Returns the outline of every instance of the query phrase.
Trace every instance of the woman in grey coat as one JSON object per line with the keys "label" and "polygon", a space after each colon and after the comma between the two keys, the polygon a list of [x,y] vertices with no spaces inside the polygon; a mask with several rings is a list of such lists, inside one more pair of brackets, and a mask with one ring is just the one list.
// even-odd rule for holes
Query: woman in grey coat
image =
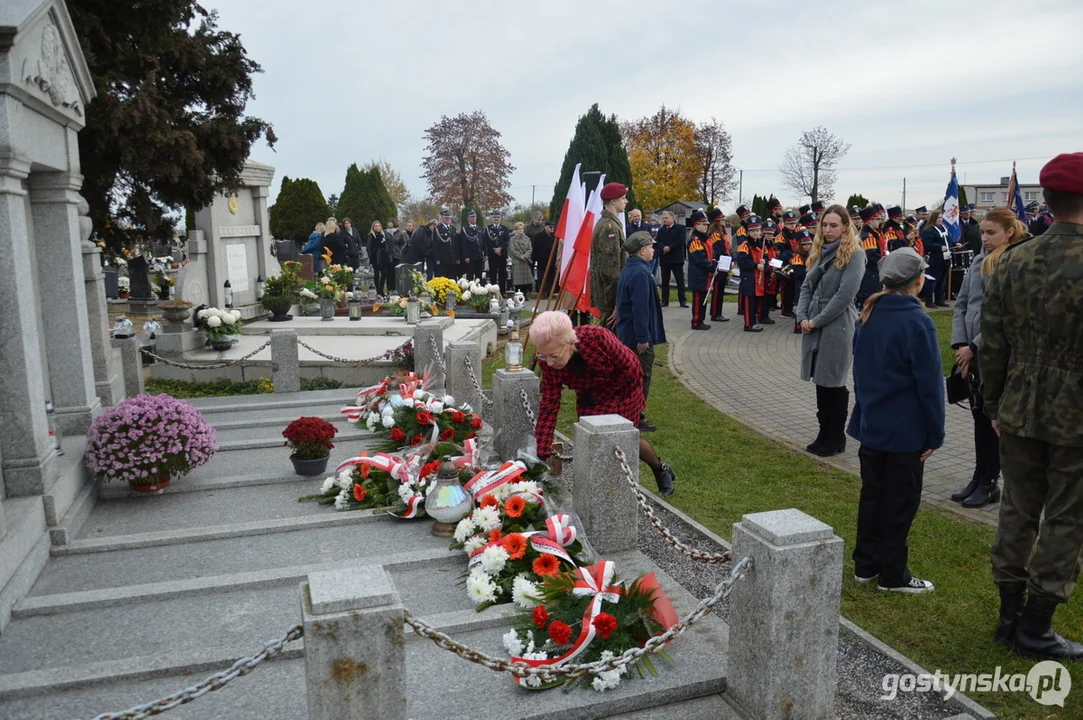
{"label": "woman in grey coat", "polygon": [[512,264],[512,283],[517,291],[528,293],[534,285],[532,254],[533,250],[531,240],[524,232],[524,226],[523,222],[516,222],[509,244],[509,254]]}
{"label": "woman in grey coat", "polygon": [[866,260],[848,212],[841,205],[831,205],[825,212],[807,261],[808,270],[800,292],[796,320],[802,331],[801,379],[814,381],[816,388],[819,432],[815,440],[805,449],[824,458],[845,451],[845,429],[850,395],[845,385],[852,368],[854,331],[858,313],[854,304],[865,270]]}
{"label": "woman in grey coat", "polygon": [[1008,208],[997,208],[987,213],[980,224],[982,251],[975,259],[965,275],[955,302],[951,342],[963,377],[969,380],[970,393],[969,402],[974,420],[974,435],[976,463],[972,478],[966,487],[952,494],[951,499],[969,508],[979,508],[999,501],[1001,494],[997,484],[1000,473],[999,438],[984,410],[980,389],[979,359],[981,342],[981,316],[983,295],[993,270],[1001,255],[1008,246],[1027,237],[1027,230]]}

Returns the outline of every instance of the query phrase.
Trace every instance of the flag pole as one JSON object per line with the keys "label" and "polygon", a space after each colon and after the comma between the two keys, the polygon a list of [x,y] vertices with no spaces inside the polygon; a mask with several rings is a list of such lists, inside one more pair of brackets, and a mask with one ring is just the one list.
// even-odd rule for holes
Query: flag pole
{"label": "flag pole", "polygon": [[[553,243],[545,271],[539,283],[539,290],[533,310],[532,321],[537,316],[542,297],[542,289],[552,267],[558,248],[563,246],[563,240],[562,238]],[[524,355],[531,342],[529,332],[524,345]],[[556,278],[553,278],[552,287],[549,288],[549,296],[551,300],[553,287],[556,287]],[[536,360],[531,363],[532,372],[536,366]],[[549,299],[546,304],[546,310],[548,310]]]}

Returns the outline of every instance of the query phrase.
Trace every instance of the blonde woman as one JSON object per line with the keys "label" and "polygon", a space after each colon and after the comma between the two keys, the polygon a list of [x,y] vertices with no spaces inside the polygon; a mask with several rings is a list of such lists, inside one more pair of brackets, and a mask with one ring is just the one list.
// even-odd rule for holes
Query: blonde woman
{"label": "blonde woman", "polygon": [[321,247],[320,248],[325,229],[325,222],[317,222],[313,231],[310,235],[306,244],[301,251],[304,254],[310,254],[313,258],[313,266],[314,272],[319,272],[322,268],[322,261],[320,257]]}
{"label": "blonde woman", "polygon": [[952,344],[963,377],[969,379],[971,392],[969,402],[974,420],[974,434],[976,465],[972,478],[966,487],[952,494],[951,499],[966,507],[979,508],[999,501],[1001,493],[997,483],[1000,473],[999,438],[985,412],[980,390],[980,377],[978,362],[981,340],[981,318],[984,290],[1000,257],[1009,246],[1027,237],[1027,230],[1008,208],[1000,207],[988,212],[980,224],[982,249],[963,278],[953,311]]}
{"label": "blonde woman", "polygon": [[324,236],[321,242],[321,255],[324,251],[329,250],[331,254],[331,264],[339,264],[344,265],[348,264],[348,258],[347,254],[348,246],[348,240],[345,232],[340,230],[336,220],[333,216],[325,222]]}
{"label": "blonde woman", "polygon": [[807,262],[808,268],[800,293],[796,321],[802,332],[801,379],[815,382],[819,431],[815,440],[805,449],[824,458],[845,451],[845,430],[849,399],[846,383],[852,366],[852,344],[857,313],[854,303],[865,269],[866,260],[849,214],[844,207],[836,204],[826,210],[818,228]]}
{"label": "blonde woman", "polygon": [[514,226],[509,245],[509,252],[512,262],[512,283],[517,291],[528,293],[533,286],[532,245],[530,238],[525,234],[525,226],[523,222],[517,222]]}

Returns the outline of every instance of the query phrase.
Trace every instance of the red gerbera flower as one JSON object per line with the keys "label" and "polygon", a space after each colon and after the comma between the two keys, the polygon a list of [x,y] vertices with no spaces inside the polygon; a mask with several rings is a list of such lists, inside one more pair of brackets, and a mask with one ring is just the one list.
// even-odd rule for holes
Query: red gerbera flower
{"label": "red gerbera flower", "polygon": [[431,413],[427,411],[423,410],[416,413],[416,419],[418,423],[424,425],[428,425],[433,423],[433,417]]}
{"label": "red gerbera flower", "polygon": [[501,546],[509,553],[509,559],[514,560],[521,559],[525,555],[527,543],[525,537],[520,533],[512,533],[505,536],[501,541]]}
{"label": "red gerbera flower", "polygon": [[412,446],[416,446],[422,444],[423,440],[422,435],[418,434],[411,438],[410,443]]}
{"label": "red gerbera flower", "polygon": [[512,496],[507,499],[504,509],[507,515],[512,518],[520,518],[526,506],[526,501],[520,496]]}
{"label": "red gerbera flower", "polygon": [[499,528],[495,528],[489,532],[488,539],[490,543],[494,543],[502,541],[503,536]]}
{"label": "red gerbera flower", "polygon": [[481,418],[475,415],[470,421],[470,425],[471,429],[475,430],[480,430],[482,426],[482,422]]}
{"label": "red gerbera flower", "polygon": [[391,440],[397,442],[402,442],[406,440],[406,436],[404,431],[400,427],[395,427],[391,429],[390,438]]}
{"label": "red gerbera flower", "polygon": [[488,493],[483,496],[480,502],[480,507],[484,508],[487,507],[492,507],[499,506],[499,500],[492,493]]}
{"label": "red gerbera flower", "polygon": [[455,438],[455,430],[452,428],[448,428],[441,432],[439,439],[442,441],[449,441]]}
{"label": "red gerbera flower", "polygon": [[555,555],[548,553],[542,553],[539,557],[534,560],[532,565],[532,569],[534,573],[540,576],[554,576],[558,574],[560,569],[560,564],[559,560]]}
{"label": "red gerbera flower", "polygon": [[465,422],[466,418],[465,414],[457,410],[452,413],[451,418],[453,423],[458,424]]}
{"label": "red gerbera flower", "polygon": [[363,485],[359,484],[354,484],[353,489],[353,495],[356,502],[360,503],[366,498],[367,492]]}
{"label": "red gerbera flower", "polygon": [[570,640],[572,630],[570,626],[562,621],[558,620],[554,620],[550,625],[548,630],[550,638],[558,645],[566,645]]}
{"label": "red gerbera flower", "polygon": [[613,632],[617,629],[618,623],[616,618],[608,613],[600,612],[594,619],[592,623],[596,630],[598,635],[603,639],[608,639]]}
{"label": "red gerbera flower", "polygon": [[532,613],[532,619],[535,625],[540,628],[545,626],[550,616],[544,605],[540,605],[535,607]]}

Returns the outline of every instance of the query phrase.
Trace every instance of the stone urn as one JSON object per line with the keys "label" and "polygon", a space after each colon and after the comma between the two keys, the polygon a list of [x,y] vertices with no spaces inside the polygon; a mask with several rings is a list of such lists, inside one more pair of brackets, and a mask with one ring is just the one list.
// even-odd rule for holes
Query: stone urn
{"label": "stone urn", "polygon": [[334,300],[330,298],[321,298],[320,303],[320,315],[322,321],[333,321],[336,309],[336,305]]}
{"label": "stone urn", "polygon": [[214,351],[221,352],[229,350],[232,346],[232,341],[228,339],[212,339],[210,342],[211,347]]}
{"label": "stone urn", "polygon": [[171,324],[178,326],[182,325],[190,316],[192,304],[185,301],[172,301],[170,302],[159,303],[159,307],[162,311],[164,319]]}

